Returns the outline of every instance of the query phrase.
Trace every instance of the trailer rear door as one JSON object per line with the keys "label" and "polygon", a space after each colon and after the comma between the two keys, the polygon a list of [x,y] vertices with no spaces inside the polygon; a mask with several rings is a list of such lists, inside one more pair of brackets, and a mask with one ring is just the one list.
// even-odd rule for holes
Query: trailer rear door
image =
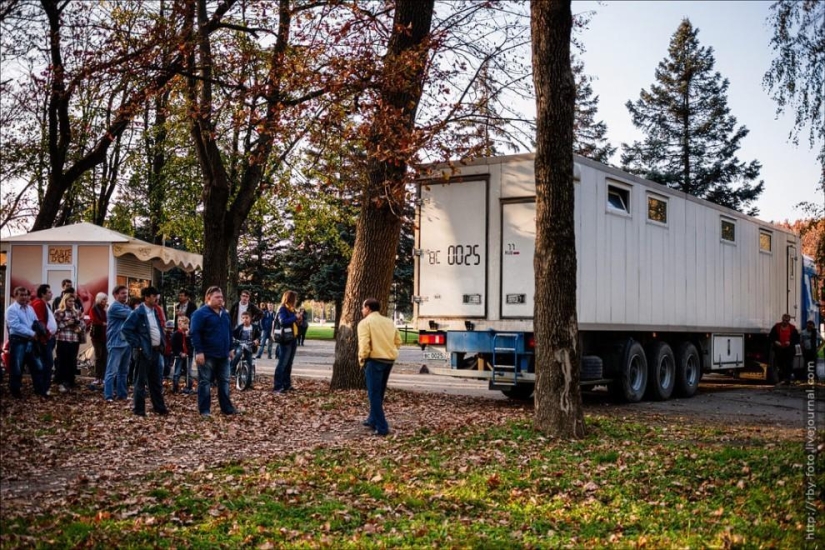
{"label": "trailer rear door", "polygon": [[796,246],[792,245],[787,245],[787,287],[786,285],[787,297],[786,312],[795,320],[798,322],[800,318],[800,313],[798,310],[798,296],[801,291],[801,286],[798,276],[798,259]]}
{"label": "trailer rear door", "polygon": [[441,184],[420,185],[418,281],[419,317],[482,317],[486,316],[487,260],[486,240],[487,206],[487,181],[481,180]]}
{"label": "trailer rear door", "polygon": [[532,201],[527,202],[511,202],[502,204],[502,284],[501,309],[503,318],[533,318],[535,285],[533,264],[536,236],[536,204]]}

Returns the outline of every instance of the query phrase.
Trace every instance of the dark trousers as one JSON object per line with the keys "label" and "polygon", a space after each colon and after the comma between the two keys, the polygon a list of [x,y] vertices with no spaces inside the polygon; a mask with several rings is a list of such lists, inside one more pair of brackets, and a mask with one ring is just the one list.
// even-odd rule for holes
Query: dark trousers
{"label": "dark trousers", "polygon": [[102,381],[105,375],[108,355],[107,346],[105,341],[101,342],[93,341],[92,344],[94,349],[95,359],[95,379]]}
{"label": "dark trousers", "polygon": [[41,361],[43,368],[43,384],[47,393],[50,388],[52,382],[53,372],[55,361],[54,355],[55,353],[56,339],[53,337],[49,339],[47,344],[42,347],[43,354],[41,356]]}
{"label": "dark trousers", "polygon": [[384,362],[368,359],[365,364],[365,373],[367,390],[370,408],[370,412],[367,421],[378,433],[383,434],[388,433],[388,424],[385,417],[383,409],[383,403],[386,391],[387,384],[393,365],[392,363]]}
{"label": "dark trousers", "polygon": [[162,414],[167,411],[162,394],[162,371],[160,365],[161,352],[152,350],[148,351],[137,351],[135,374],[135,382],[133,394],[134,400],[133,413],[145,416],[145,405],[146,387],[148,382],[149,393],[154,411]]}
{"label": "dark trousers", "polygon": [[790,381],[792,377],[793,366],[793,362],[795,354],[795,347],[793,346],[782,348],[779,347],[775,348],[775,363],[780,379],[784,381]]}
{"label": "dark trousers", "polygon": [[77,358],[79,346],[79,342],[70,342],[57,340],[57,355],[58,365],[56,378],[58,379],[59,383],[68,387],[75,387],[75,378],[77,366]]}

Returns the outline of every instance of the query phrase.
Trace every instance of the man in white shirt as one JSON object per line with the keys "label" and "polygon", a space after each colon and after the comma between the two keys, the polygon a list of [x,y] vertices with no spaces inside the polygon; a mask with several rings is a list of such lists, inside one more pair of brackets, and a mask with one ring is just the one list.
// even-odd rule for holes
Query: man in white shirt
{"label": "man in white shirt", "polygon": [[[9,335],[10,366],[9,387],[11,395],[15,398],[22,398],[22,371],[24,363],[28,365],[36,386],[40,380],[43,367],[35,345],[38,334],[34,328],[35,322],[39,323],[35,311],[30,305],[30,291],[23,286],[14,288],[13,293],[14,302],[10,304],[6,311],[6,325]],[[44,396],[46,391],[39,387],[34,387],[36,392]],[[41,326],[44,333],[46,328]]]}
{"label": "man in white shirt", "polygon": [[151,286],[141,289],[141,295],[144,302],[133,310],[124,323],[121,332],[123,337],[137,353],[134,393],[134,415],[145,416],[145,402],[146,386],[148,381],[149,392],[154,412],[160,415],[168,415],[168,410],[165,405],[162,393],[162,371],[160,363],[165,347],[165,335],[158,315],[156,306],[159,293],[156,288]]}
{"label": "man in white shirt", "polygon": [[230,318],[232,326],[235,327],[243,322],[242,317],[243,313],[248,311],[251,316],[251,320],[253,324],[258,324],[263,316],[263,312],[256,306],[250,302],[250,294],[248,290],[243,290],[240,295],[240,301],[232,306],[230,313]]}

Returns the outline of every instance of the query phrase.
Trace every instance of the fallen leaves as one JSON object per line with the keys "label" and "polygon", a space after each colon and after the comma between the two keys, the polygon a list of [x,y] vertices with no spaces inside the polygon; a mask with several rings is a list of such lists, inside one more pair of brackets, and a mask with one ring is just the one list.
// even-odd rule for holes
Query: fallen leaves
{"label": "fallen leaves", "polygon": [[[623,546],[671,547],[670,526],[697,514],[704,523],[691,532],[720,533],[743,512],[745,501],[764,487],[789,493],[793,480],[789,465],[799,461],[777,462],[783,444],[764,445],[764,438],[774,434],[764,428],[721,429],[659,416],[649,418],[623,413],[588,417],[589,437],[579,442],[551,441],[528,430],[532,409],[522,405],[454,396],[390,392],[386,409],[395,437],[375,439],[359,424],[367,408],[363,392],[327,392],[326,383],[303,381],[297,394],[275,401],[260,389],[232,395],[247,414],[201,420],[192,399],[169,395],[170,416],[134,420],[127,407],[106,407],[95,393],[78,393],[43,404],[44,411],[1,402],[3,527],[13,526],[18,518],[67,518],[114,531],[123,528],[170,539],[175,547],[185,537],[206,531],[229,537],[226,546],[274,548],[285,546],[414,546],[413,539],[427,539],[422,545],[455,546],[589,546],[607,543]],[[770,531],[779,517],[783,524],[798,524],[784,499],[761,514],[741,520]],[[742,540],[734,531],[725,531],[703,545],[720,546]],[[53,529],[31,545],[55,539]],[[269,511],[263,520],[253,517],[261,506]]]}

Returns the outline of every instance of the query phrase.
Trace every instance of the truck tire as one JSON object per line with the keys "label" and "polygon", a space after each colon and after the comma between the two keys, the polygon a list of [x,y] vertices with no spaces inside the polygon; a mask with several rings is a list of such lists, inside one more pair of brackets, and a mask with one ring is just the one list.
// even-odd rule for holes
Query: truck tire
{"label": "truck tire", "polygon": [[656,341],[649,345],[647,354],[649,369],[646,394],[651,399],[657,401],[663,401],[669,399],[673,392],[676,379],[676,367],[674,355],[671,348],[667,343],[660,341]]}
{"label": "truck tire", "polygon": [[514,400],[525,401],[530,400],[534,391],[534,385],[526,384],[519,384],[507,389],[501,390],[504,396]]}
{"label": "truck tire", "polygon": [[690,342],[682,342],[677,349],[676,358],[676,381],[674,391],[677,396],[687,398],[692,397],[697,391],[702,376],[701,363],[697,348]]}
{"label": "truck tire", "polygon": [[591,380],[598,380],[603,378],[603,362],[601,358],[597,356],[583,356],[581,362],[581,374],[580,379],[584,381]]}
{"label": "truck tire", "polygon": [[611,393],[622,401],[632,403],[639,402],[643,398],[647,384],[648,370],[647,360],[642,345],[634,340],[629,339],[622,354],[618,372],[614,381],[610,386]]}

